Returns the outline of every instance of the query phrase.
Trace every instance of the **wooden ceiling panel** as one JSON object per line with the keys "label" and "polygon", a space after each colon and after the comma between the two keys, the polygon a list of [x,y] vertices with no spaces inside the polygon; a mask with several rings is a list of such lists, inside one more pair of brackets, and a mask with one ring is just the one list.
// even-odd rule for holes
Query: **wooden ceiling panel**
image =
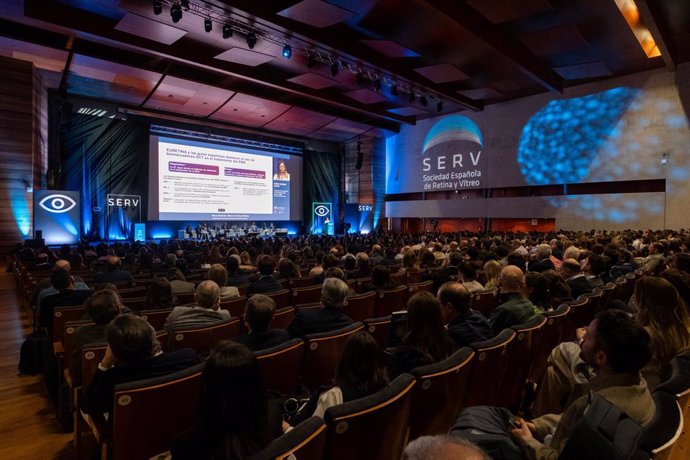
{"label": "wooden ceiling panel", "polygon": [[66,51],[47,47],[0,36],[0,55],[26,61],[30,61],[38,68],[56,72],[60,72],[64,69],[68,54]]}
{"label": "wooden ceiling panel", "polygon": [[418,73],[436,84],[460,81],[471,78],[456,67],[451,64],[446,63],[437,65],[422,67],[413,69]]}
{"label": "wooden ceiling panel", "polygon": [[227,101],[234,93],[227,90],[174,77],[166,76],[154,93],[149,99],[144,106],[148,108],[160,110],[171,110],[190,115],[205,117],[209,115]]}
{"label": "wooden ceiling panel", "polygon": [[586,48],[588,43],[575,25],[570,24],[564,26],[544,29],[519,35],[518,38],[537,56],[545,56],[556,55],[560,53],[567,53],[576,50]]}
{"label": "wooden ceiling panel", "polygon": [[399,115],[408,116],[414,116],[423,115],[428,112],[417,107],[403,107],[401,108],[397,108],[389,109],[388,111]]}
{"label": "wooden ceiling panel", "polygon": [[490,21],[495,24],[511,21],[528,16],[536,15],[548,12],[553,10],[552,4],[547,0],[522,0],[518,1],[492,0],[468,0],[467,4],[484,16]]}
{"label": "wooden ceiling panel", "polygon": [[458,91],[458,93],[475,100],[480,100],[495,99],[500,98],[505,96],[502,93],[491,88],[479,88],[475,89],[470,89],[466,90]]}
{"label": "wooden ceiling panel", "polygon": [[279,116],[291,107],[288,105],[244,94],[238,93],[209,118],[254,127],[260,127]]}
{"label": "wooden ceiling panel", "polygon": [[288,81],[313,89],[317,90],[333,86],[339,83],[331,79],[314,73],[309,72],[292,78],[288,79]]}
{"label": "wooden ceiling panel", "polygon": [[294,107],[289,110],[280,116],[264,126],[264,128],[281,132],[292,133],[305,136],[334,121],[336,117],[322,114],[301,108]]}
{"label": "wooden ceiling panel", "polygon": [[360,42],[372,48],[382,54],[389,57],[420,57],[420,55],[414,51],[407,48],[391,40],[360,40]]}
{"label": "wooden ceiling panel", "polygon": [[150,19],[146,17],[131,13],[127,13],[115,27],[116,30],[134,35],[168,45],[171,45],[186,35],[186,31],[170,25]]}
{"label": "wooden ceiling panel", "polygon": [[214,57],[217,59],[239,64],[251,67],[255,67],[273,60],[276,56],[257,52],[247,49],[238,47],[234,47]]}
{"label": "wooden ceiling panel", "polygon": [[360,90],[351,91],[343,94],[363,104],[372,104],[382,102],[388,100],[381,93],[377,92],[367,89],[358,89]]}
{"label": "wooden ceiling panel", "polygon": [[318,28],[324,28],[344,21],[353,16],[350,11],[328,3],[322,0],[304,0],[292,6],[279,12],[278,15]]}
{"label": "wooden ceiling panel", "polygon": [[592,78],[608,77],[612,75],[611,71],[606,67],[605,63],[599,61],[586,63],[576,65],[556,67],[553,69],[560,74],[564,79],[569,80],[591,79]]}

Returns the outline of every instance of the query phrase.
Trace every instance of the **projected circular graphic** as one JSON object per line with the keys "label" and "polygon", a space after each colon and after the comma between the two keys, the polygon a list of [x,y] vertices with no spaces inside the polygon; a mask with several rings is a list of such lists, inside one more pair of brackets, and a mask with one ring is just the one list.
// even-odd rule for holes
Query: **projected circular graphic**
{"label": "projected circular graphic", "polygon": [[329,214],[329,208],[323,205],[320,205],[314,208],[314,213],[318,216],[323,217]]}
{"label": "projected circular graphic", "polygon": [[422,155],[434,147],[443,144],[454,141],[469,141],[479,145],[483,145],[483,141],[481,133],[478,126],[474,122],[468,118],[463,116],[450,116],[442,119],[429,130],[423,144]]}

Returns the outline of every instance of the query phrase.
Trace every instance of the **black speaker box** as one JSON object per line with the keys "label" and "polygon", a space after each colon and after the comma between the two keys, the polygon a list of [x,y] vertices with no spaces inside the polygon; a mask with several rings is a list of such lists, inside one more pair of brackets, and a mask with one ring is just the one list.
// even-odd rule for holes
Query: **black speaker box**
{"label": "black speaker box", "polygon": [[25,247],[34,248],[41,248],[45,246],[45,242],[43,238],[36,238],[34,239],[25,239],[24,243]]}

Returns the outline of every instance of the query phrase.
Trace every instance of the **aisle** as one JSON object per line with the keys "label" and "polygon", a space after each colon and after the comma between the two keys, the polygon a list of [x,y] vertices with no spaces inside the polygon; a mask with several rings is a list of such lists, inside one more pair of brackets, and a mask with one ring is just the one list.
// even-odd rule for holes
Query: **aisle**
{"label": "aisle", "polygon": [[49,401],[42,377],[20,375],[17,370],[20,346],[26,334],[30,332],[31,323],[29,313],[22,310],[17,297],[13,276],[3,271],[0,275],[0,459],[6,460],[23,459],[69,459],[74,457],[71,433],[62,433],[55,418],[54,411]]}

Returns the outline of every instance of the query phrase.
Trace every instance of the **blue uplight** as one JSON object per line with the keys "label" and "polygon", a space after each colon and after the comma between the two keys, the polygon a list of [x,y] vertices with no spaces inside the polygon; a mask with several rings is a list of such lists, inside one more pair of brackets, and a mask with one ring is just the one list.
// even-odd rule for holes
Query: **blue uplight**
{"label": "blue uplight", "polygon": [[24,237],[28,237],[31,227],[31,215],[29,205],[29,200],[27,200],[26,193],[21,189],[17,188],[12,190],[10,196],[10,203],[15,221],[19,230]]}

